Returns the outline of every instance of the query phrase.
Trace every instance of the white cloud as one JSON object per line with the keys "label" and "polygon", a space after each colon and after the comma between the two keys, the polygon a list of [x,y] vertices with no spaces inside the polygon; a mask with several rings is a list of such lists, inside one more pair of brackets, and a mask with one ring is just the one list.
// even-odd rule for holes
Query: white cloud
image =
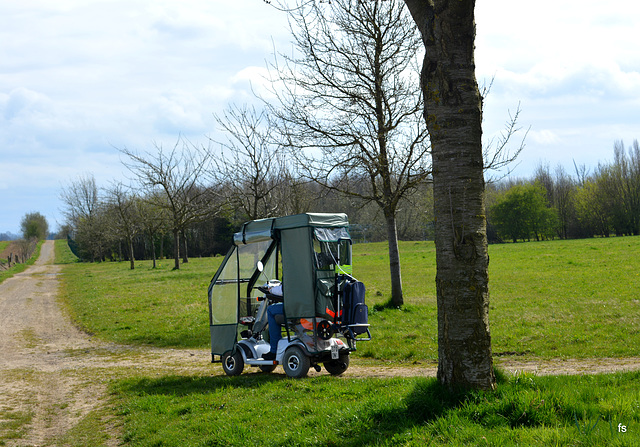
{"label": "white cloud", "polygon": [[522,110],[519,123],[524,129],[531,127],[518,171],[520,175],[529,175],[540,161],[548,161],[552,166],[561,163],[570,170],[574,161],[592,166],[609,159],[614,140],[623,139],[630,141],[640,137],[636,118],[640,104],[640,54],[637,50],[637,29],[640,18],[640,3],[613,0],[605,5],[595,0],[579,0],[524,2],[514,2],[506,0],[491,0],[478,3],[476,8],[477,38],[476,64],[478,77],[481,81],[496,76],[492,90],[485,103],[485,133],[490,135],[502,127],[508,117],[507,110],[513,111],[519,103]]}
{"label": "white cloud", "polygon": [[[3,197],[20,197],[20,209],[32,202],[55,208],[60,185],[84,172],[94,172],[98,182],[123,175],[116,147],[149,150],[154,142],[174,144],[180,132],[196,144],[216,129],[213,113],[221,113],[229,101],[241,103],[255,101],[251,88],[268,98],[264,77],[274,49],[288,51],[290,38],[285,15],[260,0],[57,0],[0,1],[0,163],[11,175],[1,179]],[[552,165],[575,157],[579,162],[592,163],[608,159],[614,139],[638,139],[637,113],[640,105],[640,52],[636,49],[640,2],[580,0],[517,2],[510,0],[488,0],[476,3],[477,40],[476,61],[479,81],[497,76],[485,106],[485,135],[490,136],[503,128],[509,114],[521,102],[520,126],[531,129],[520,170],[523,176],[540,158],[548,158]],[[22,214],[4,213],[0,217],[0,231],[16,231]]]}
{"label": "white cloud", "polygon": [[546,146],[556,144],[562,140],[554,131],[547,129],[541,130],[529,131],[528,137],[531,141],[537,144]]}

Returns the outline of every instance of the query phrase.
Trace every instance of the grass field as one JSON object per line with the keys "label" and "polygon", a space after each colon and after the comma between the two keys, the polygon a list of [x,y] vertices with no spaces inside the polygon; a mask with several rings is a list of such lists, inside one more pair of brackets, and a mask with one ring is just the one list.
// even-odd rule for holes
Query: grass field
{"label": "grass field", "polygon": [[[490,323],[494,353],[498,356],[513,355],[546,358],[579,358],[635,356],[640,352],[640,237],[619,238],[494,245],[490,246]],[[208,316],[206,292],[210,280],[221,261],[221,257],[193,259],[178,271],[173,271],[171,260],[163,260],[155,271],[147,261],[137,262],[135,270],[128,270],[128,263],[70,264],[65,268],[64,290],[75,318],[85,329],[101,338],[120,342],[180,347],[209,347]],[[382,361],[405,362],[434,361],[437,357],[437,337],[435,287],[435,250],[432,242],[405,242],[400,244],[405,300],[405,306],[395,309],[384,306],[390,296],[386,243],[354,245],[354,275],[366,284],[374,340],[359,344],[358,356]]]}
{"label": "grass field", "polygon": [[[640,446],[640,372],[603,375],[544,377],[521,373],[507,376],[498,371],[498,389],[493,393],[444,390],[435,379],[409,378],[377,379],[350,379],[321,376],[304,380],[293,380],[270,374],[244,374],[239,377],[147,374],[143,370],[111,381],[112,412],[122,426],[122,442],[130,446],[422,446],[426,445],[565,446]],[[640,345],[638,301],[640,238],[491,245],[491,327],[495,354],[529,359],[637,356]],[[147,262],[138,262],[133,272],[126,263],[79,264],[73,260],[64,244],[57,243],[57,259],[64,264],[62,294],[77,322],[100,338],[125,343],[181,347],[208,347],[206,286],[222,258],[193,259],[179,271],[171,271],[171,261],[164,261],[154,271]],[[367,284],[373,341],[358,343],[360,363],[406,364],[436,360],[435,257],[433,243],[401,243],[406,306],[396,310],[386,306],[389,294],[385,244],[355,245],[354,274]],[[71,436],[70,445],[84,445]]]}

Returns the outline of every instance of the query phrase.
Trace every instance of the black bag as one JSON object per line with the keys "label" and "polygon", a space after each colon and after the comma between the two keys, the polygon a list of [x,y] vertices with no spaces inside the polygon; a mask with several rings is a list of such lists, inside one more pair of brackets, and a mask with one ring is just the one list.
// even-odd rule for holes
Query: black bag
{"label": "black bag", "polygon": [[365,302],[365,287],[363,283],[358,281],[346,283],[344,290],[344,322],[347,326],[354,325],[365,325],[363,326],[354,326],[350,328],[354,334],[361,334],[367,332],[368,322],[368,308]]}

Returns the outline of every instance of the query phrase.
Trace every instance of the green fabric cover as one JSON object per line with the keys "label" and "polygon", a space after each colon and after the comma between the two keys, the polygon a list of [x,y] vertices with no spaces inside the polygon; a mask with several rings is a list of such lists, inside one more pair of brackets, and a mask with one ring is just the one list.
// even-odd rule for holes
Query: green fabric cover
{"label": "green fabric cover", "polygon": [[233,350],[237,337],[237,327],[236,323],[231,325],[222,325],[210,326],[211,346],[211,353],[215,355],[222,355],[229,351]]}
{"label": "green fabric cover", "polygon": [[[334,311],[330,296],[335,284],[335,270],[316,270],[313,236],[315,228],[345,228],[337,231],[321,231],[318,239],[334,241],[348,236],[348,219],[346,214],[305,213],[296,215],[258,220],[245,223],[240,232],[234,234],[234,244],[213,279],[209,288],[210,328],[212,354],[222,355],[233,348],[237,338],[239,300],[251,297],[253,282],[259,278],[275,278],[277,265],[275,255],[267,260],[264,273],[259,275],[256,270],[257,261],[262,259],[273,240],[279,240],[282,257],[284,305],[286,318],[313,318],[317,315],[329,317],[327,310]],[[243,302],[245,314],[249,312],[246,308],[247,304]]]}
{"label": "green fabric cover", "polygon": [[281,244],[283,271],[283,277],[284,311],[287,318],[311,318],[315,316],[313,277],[313,266],[311,228],[307,227],[289,229],[281,232]]}
{"label": "green fabric cover", "polygon": [[208,290],[210,330],[212,353],[220,355],[233,348],[236,340],[238,317],[238,303],[239,283],[237,279],[238,271],[238,249],[233,245],[211,282]]}

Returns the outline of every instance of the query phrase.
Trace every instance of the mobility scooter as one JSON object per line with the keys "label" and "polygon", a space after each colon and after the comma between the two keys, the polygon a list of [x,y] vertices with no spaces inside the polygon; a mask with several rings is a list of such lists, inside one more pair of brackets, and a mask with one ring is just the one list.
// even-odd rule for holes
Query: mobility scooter
{"label": "mobility scooter", "polygon": [[[211,281],[208,292],[212,363],[221,362],[224,371],[229,377],[241,374],[245,365],[259,368],[265,372],[271,372],[280,364],[288,377],[301,378],[306,376],[310,368],[321,371],[321,363],[330,375],[339,375],[348,369],[350,353],[356,350],[357,341],[371,340],[364,285],[352,276],[351,241],[347,216],[343,214],[306,213],[295,215],[251,221],[243,224],[241,231],[234,234],[233,245]],[[277,302],[283,303],[279,314],[274,316],[280,338],[274,358],[269,336],[273,329],[267,331],[268,307]]]}

